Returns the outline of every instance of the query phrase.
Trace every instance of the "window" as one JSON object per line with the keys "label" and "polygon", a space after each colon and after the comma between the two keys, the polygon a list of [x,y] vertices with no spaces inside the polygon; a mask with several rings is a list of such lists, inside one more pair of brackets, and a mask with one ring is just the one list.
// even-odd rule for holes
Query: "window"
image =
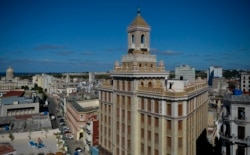
{"label": "window", "polygon": [[141,123],[144,123],[144,114],[141,114]]}
{"label": "window", "polygon": [[118,79],[116,85],[117,83],[117,90],[119,90],[119,81]]}
{"label": "window", "polygon": [[144,151],[144,145],[145,144],[141,143],[141,153],[145,152]]}
{"label": "window", "polygon": [[129,111],[127,111],[127,121],[130,122],[131,120],[131,112]]}
{"label": "window", "polygon": [[182,148],[182,137],[178,138],[178,147],[181,148]]}
{"label": "window", "polygon": [[159,118],[155,117],[155,127],[158,127],[159,125]]}
{"label": "window", "polygon": [[155,113],[159,113],[159,104],[158,100],[155,100],[154,107]]}
{"label": "window", "polygon": [[141,44],[144,44],[145,40],[145,37],[143,33],[141,36]]}
{"label": "window", "polygon": [[148,116],[148,125],[151,125],[151,116]]}
{"label": "window", "polygon": [[122,90],[125,90],[125,81],[122,81]]}
{"label": "window", "polygon": [[167,113],[170,117],[171,115],[171,104],[167,104]]}
{"label": "window", "polygon": [[119,95],[117,95],[116,98],[116,103],[119,108]]}
{"label": "window", "polygon": [[151,101],[152,100],[148,99],[147,106],[147,110],[150,111],[151,111]]}
{"label": "window", "polygon": [[167,146],[170,147],[171,147],[171,137],[167,137]]}
{"label": "window", "polygon": [[144,110],[144,98],[141,98],[141,109]]}
{"label": "window", "polygon": [[171,120],[167,120],[167,129],[170,130],[171,130]]}
{"label": "window", "polygon": [[148,131],[147,134],[147,138],[148,136],[147,140],[151,140],[151,131]]}
{"label": "window", "polygon": [[116,117],[119,118],[119,108],[117,108],[116,111]]}
{"label": "window", "polygon": [[148,87],[152,87],[152,82],[149,82],[148,85]]}
{"label": "window", "polygon": [[[144,83],[142,81],[141,84],[142,88],[144,85]],[[141,67],[141,66],[140,65],[140,67]]]}
{"label": "window", "polygon": [[178,130],[182,130],[182,120],[179,120],[178,123]]}
{"label": "window", "polygon": [[135,38],[133,34],[131,38],[132,44],[136,43],[135,42]]}
{"label": "window", "polygon": [[154,155],[159,155],[159,151],[155,149]]}
{"label": "window", "polygon": [[245,127],[239,126],[238,127],[238,138],[241,139],[245,139]]}
{"label": "window", "polygon": [[182,104],[179,104],[178,107],[178,116],[182,116]]}
{"label": "window", "polygon": [[131,91],[131,83],[132,82],[128,81],[128,91]]}
{"label": "window", "polygon": [[119,122],[117,120],[116,125],[116,129],[119,133]]}
{"label": "window", "polygon": [[152,147],[148,146],[148,150],[147,151],[149,155],[151,154],[151,148]]}
{"label": "window", "polygon": [[242,107],[238,107],[238,119],[243,120],[245,120],[245,108]]}
{"label": "window", "polygon": [[119,144],[119,135],[116,135],[116,143]]}
{"label": "window", "polygon": [[131,126],[128,125],[127,128],[127,134],[130,135],[131,131]]}
{"label": "window", "polygon": [[141,132],[141,138],[144,138],[144,129],[142,127]]}
{"label": "window", "polygon": [[158,144],[159,142],[159,134],[157,133],[155,133],[155,143]]}

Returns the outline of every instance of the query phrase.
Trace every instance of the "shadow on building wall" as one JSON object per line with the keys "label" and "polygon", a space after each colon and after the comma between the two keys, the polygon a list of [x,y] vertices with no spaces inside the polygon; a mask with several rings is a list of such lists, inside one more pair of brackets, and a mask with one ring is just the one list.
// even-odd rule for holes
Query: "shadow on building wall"
{"label": "shadow on building wall", "polygon": [[196,141],[196,155],[221,155],[221,140],[218,140],[217,136],[215,140],[215,145],[213,148],[212,144],[209,143],[207,137],[207,132],[205,128],[203,131]]}

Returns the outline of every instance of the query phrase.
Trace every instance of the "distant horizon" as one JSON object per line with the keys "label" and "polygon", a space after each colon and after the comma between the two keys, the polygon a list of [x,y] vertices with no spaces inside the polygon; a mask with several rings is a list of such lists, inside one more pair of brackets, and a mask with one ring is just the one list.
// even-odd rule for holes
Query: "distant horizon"
{"label": "distant horizon", "polygon": [[8,66],[13,67],[15,71],[21,72],[106,72],[113,69],[115,61],[121,61],[122,56],[127,54],[127,28],[131,23],[137,14],[137,7],[140,5],[141,15],[151,28],[150,37],[150,53],[156,55],[158,62],[163,59],[166,70],[174,70],[175,67],[187,64],[198,70],[205,70],[211,66],[220,66],[224,69],[250,69],[250,19],[250,0],[222,0],[198,1],[200,0],[186,1],[156,0],[152,2],[148,0],[140,1],[117,1],[113,0],[103,1],[95,0],[89,1],[75,0],[71,1],[65,0],[55,0],[51,1],[47,0],[38,1],[30,0],[2,0],[0,4],[0,71],[5,72]]}

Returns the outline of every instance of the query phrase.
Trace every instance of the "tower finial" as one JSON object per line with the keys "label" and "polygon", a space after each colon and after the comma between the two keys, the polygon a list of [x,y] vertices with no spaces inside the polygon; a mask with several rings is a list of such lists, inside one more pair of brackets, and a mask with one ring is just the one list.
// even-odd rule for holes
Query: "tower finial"
{"label": "tower finial", "polygon": [[137,15],[140,15],[140,6],[138,6],[137,9]]}

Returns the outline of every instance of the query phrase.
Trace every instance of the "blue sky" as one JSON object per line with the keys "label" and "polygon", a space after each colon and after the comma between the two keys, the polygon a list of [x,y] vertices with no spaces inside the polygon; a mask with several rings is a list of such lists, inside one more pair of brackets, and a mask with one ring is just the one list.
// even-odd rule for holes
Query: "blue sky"
{"label": "blue sky", "polygon": [[184,64],[188,64],[198,69],[206,69],[211,65],[221,66],[226,69],[250,69],[250,0],[140,0],[28,0],[0,0],[0,72],[5,72],[8,66],[12,66],[16,72],[74,72],[97,71],[108,71],[113,69],[113,65],[116,60],[121,60],[121,57],[127,53],[127,28],[136,15],[137,6],[140,5],[142,16],[151,27],[151,53],[157,55],[157,60],[164,60],[167,70],[172,70],[177,66]]}

